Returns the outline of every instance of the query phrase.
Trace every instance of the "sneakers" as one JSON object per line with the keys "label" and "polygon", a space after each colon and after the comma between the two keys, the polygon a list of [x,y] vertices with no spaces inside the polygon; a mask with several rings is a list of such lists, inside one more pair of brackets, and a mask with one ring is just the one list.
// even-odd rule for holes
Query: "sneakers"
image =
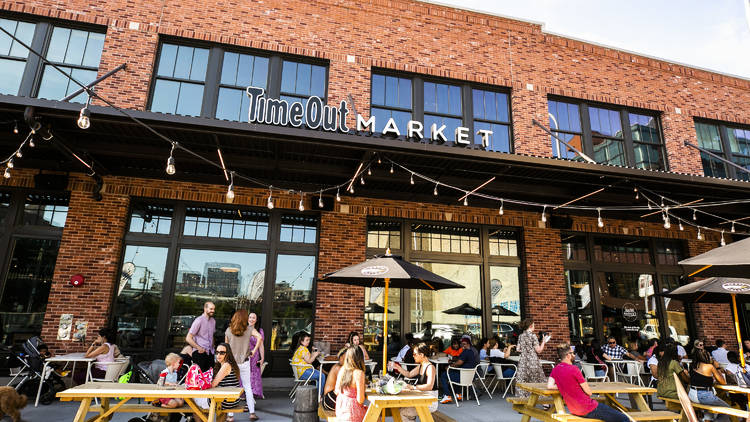
{"label": "sneakers", "polygon": [[461,401],[462,400],[462,396],[461,394],[457,394],[456,397],[457,401]]}
{"label": "sneakers", "polygon": [[453,398],[451,396],[445,395],[441,401],[439,402],[442,404],[448,404],[453,402]]}

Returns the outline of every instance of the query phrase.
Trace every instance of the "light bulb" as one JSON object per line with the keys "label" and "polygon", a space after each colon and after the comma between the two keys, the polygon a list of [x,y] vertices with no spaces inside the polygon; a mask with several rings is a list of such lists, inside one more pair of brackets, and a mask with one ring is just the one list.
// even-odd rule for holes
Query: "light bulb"
{"label": "light bulb", "polygon": [[355,190],[354,192],[354,188],[352,184],[348,190],[350,194],[354,194]]}
{"label": "light bulb", "polygon": [[722,230],[721,234],[720,245],[722,246],[726,246],[726,242],[724,238],[724,231]]}
{"label": "light bulb", "polygon": [[700,226],[698,229],[697,236],[697,240],[701,240],[703,239],[703,235],[702,237]]}
{"label": "light bulb", "polygon": [[8,168],[13,168],[14,166],[14,164],[13,159],[11,159],[6,163],[8,164],[6,164]]}
{"label": "light bulb", "polygon": [[392,174],[394,173],[394,168],[392,163],[390,169],[389,173]]}
{"label": "light bulb", "polygon": [[604,227],[604,225],[603,221],[601,217],[601,209],[599,208],[597,208],[598,217],[597,220],[597,226],[600,228]]}
{"label": "light bulb", "polygon": [[546,223],[547,219],[546,214],[546,204],[543,209],[542,215],[541,217],[541,221],[545,223]]}
{"label": "light bulb", "polygon": [[438,185],[436,184],[434,188],[433,193],[434,196],[438,196]]}
{"label": "light bulb", "polygon": [[363,177],[360,178],[360,183],[361,185],[365,185],[365,182]]}
{"label": "light bulb", "polygon": [[669,218],[668,215],[665,219],[664,226],[665,229],[670,229],[671,227],[671,223]]}
{"label": "light bulb", "polygon": [[730,231],[731,233],[735,233],[735,224],[733,221],[731,227]]}
{"label": "light bulb", "polygon": [[499,210],[499,215],[503,215],[504,213],[504,202],[501,198],[501,204]]}
{"label": "light bulb", "polygon": [[464,197],[463,204],[464,206],[468,206],[468,197]]}
{"label": "light bulb", "polygon": [[16,153],[16,157],[18,158],[22,158],[23,156],[23,154],[21,150],[19,149]]}
{"label": "light bulb", "polygon": [[336,194],[336,201],[339,202],[341,201],[340,192],[340,188],[338,188]]}
{"label": "light bulb", "polygon": [[378,155],[377,163],[380,164],[381,164],[381,159]]}
{"label": "light bulb", "polygon": [[322,194],[319,198],[318,204],[321,209],[324,207],[324,203],[322,198]]}
{"label": "light bulb", "polygon": [[693,213],[692,219],[695,221],[697,220],[696,211],[694,208]]}
{"label": "light bulb", "polygon": [[413,185],[415,184],[414,178],[414,174],[412,173],[410,177],[410,184]]}
{"label": "light bulb", "polygon": [[300,212],[304,211],[305,209],[303,201],[303,200],[302,196],[299,202],[299,206],[298,208]]}
{"label": "light bulb", "polygon": [[90,126],[90,112],[87,106],[83,108],[82,108],[80,112],[79,117],[77,121],[77,125],[78,125],[80,129],[88,129]]}
{"label": "light bulb", "polygon": [[371,169],[368,167],[367,171],[367,175],[370,176],[372,175]]}
{"label": "light bulb", "polygon": [[273,200],[272,195],[270,192],[267,201],[267,207],[270,211],[271,210],[274,208],[274,204]]}
{"label": "light bulb", "polygon": [[639,192],[636,191],[635,199],[638,200],[639,198]]}
{"label": "light bulb", "polygon": [[228,185],[228,189],[226,195],[226,202],[228,203],[232,203],[235,197],[235,193],[233,189],[233,184]]}
{"label": "light bulb", "polygon": [[684,228],[680,220],[679,225],[679,229],[680,231],[684,231]]}
{"label": "light bulb", "polygon": [[663,209],[664,207],[664,198],[662,195],[660,205]]}
{"label": "light bulb", "polygon": [[35,142],[33,137],[34,136],[30,137],[29,142],[29,146],[32,148],[36,147],[35,146]]}
{"label": "light bulb", "polygon": [[14,125],[13,132],[14,134],[18,134],[19,132],[17,122],[14,121]]}
{"label": "light bulb", "polygon": [[9,168],[6,168],[3,176],[4,176],[5,179],[9,179],[11,177],[11,173]]}
{"label": "light bulb", "polygon": [[652,207],[651,202],[648,202],[648,209],[651,210],[652,210]]}
{"label": "light bulb", "polygon": [[170,155],[168,159],[166,169],[166,173],[169,175],[174,175],[176,171],[175,165],[175,161],[174,157]]}

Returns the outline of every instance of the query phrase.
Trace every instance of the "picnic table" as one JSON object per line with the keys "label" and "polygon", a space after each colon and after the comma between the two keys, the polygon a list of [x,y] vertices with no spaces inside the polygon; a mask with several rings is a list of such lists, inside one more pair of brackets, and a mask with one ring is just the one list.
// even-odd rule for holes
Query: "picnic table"
{"label": "picnic table", "polygon": [[[619,382],[592,382],[588,384],[592,391],[593,395],[600,395],[611,407],[621,410],[637,421],[658,421],[662,420],[675,421],[680,418],[680,414],[669,411],[651,411],[644,396],[655,393],[657,389]],[[523,415],[521,422],[529,422],[531,417],[546,422],[557,422],[561,420],[574,420],[582,418],[568,414],[558,388],[548,389],[546,383],[518,383],[517,387],[530,392],[528,400],[516,398],[508,398],[513,405],[513,409]],[[631,405],[635,405],[635,408],[631,408],[621,403],[616,396],[620,392],[628,395]],[[536,407],[537,403],[550,402],[547,397],[551,398],[554,406],[548,410]]]}
{"label": "picnic table", "polygon": [[405,408],[414,407],[421,422],[435,422],[429,410],[429,406],[433,403],[437,401],[437,397],[426,392],[414,390],[404,390],[397,395],[379,394],[371,390],[367,390],[366,398],[370,401],[363,422],[377,422],[382,415],[384,420],[388,412],[393,418],[394,422],[401,422],[400,409]]}
{"label": "picnic table", "polygon": [[[114,412],[158,413],[177,412],[195,413],[202,422],[215,422],[217,413],[226,412],[220,409],[219,405],[224,399],[235,400],[241,396],[243,389],[238,387],[217,387],[205,390],[188,390],[181,386],[159,386],[151,384],[140,384],[100,382],[79,385],[56,394],[61,401],[80,401],[81,403],[73,422],[96,422],[109,420]],[[161,398],[180,398],[185,400],[186,406],[175,409],[168,409],[152,406],[148,402]],[[209,402],[208,413],[196,405],[195,398],[206,398]],[[132,399],[144,399],[147,403],[141,404],[133,403],[127,403]],[[96,398],[101,400],[101,406],[91,406],[91,402]],[[86,417],[88,412],[98,412],[98,415],[88,419]],[[110,399],[122,399],[110,407]],[[229,412],[242,412],[241,408],[226,411]]]}

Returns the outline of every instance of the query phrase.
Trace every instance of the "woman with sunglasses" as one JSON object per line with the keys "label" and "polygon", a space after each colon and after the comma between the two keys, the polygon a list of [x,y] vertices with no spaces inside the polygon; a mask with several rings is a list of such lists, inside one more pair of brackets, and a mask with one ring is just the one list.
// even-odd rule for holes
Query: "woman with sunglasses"
{"label": "woman with sunglasses", "polygon": [[[399,366],[393,366],[393,369],[397,371],[402,375],[408,378],[417,378],[416,385],[407,384],[404,389],[424,391],[437,398],[439,393],[435,387],[436,374],[436,370],[429,360],[430,348],[426,343],[422,342],[413,347],[413,354],[415,362],[419,365],[410,371],[405,370]],[[410,421],[416,421],[418,415],[415,408],[402,408],[400,412],[403,420]],[[438,407],[438,402],[436,401],[430,405],[429,410],[432,413],[436,411]]]}
{"label": "woman with sunglasses", "polygon": [[[216,361],[213,370],[214,376],[210,387],[240,387],[240,371],[232,353],[231,347],[226,343],[220,343],[215,350],[215,357]],[[242,399],[238,399],[234,400],[224,400],[221,404],[221,409],[231,409],[237,407]],[[234,418],[232,413],[226,413],[226,422],[233,422]],[[208,404],[206,399],[203,403],[199,403],[199,399],[195,401],[202,407],[208,408]],[[222,422],[225,420],[224,413],[216,420]],[[199,420],[196,416],[195,420]]]}

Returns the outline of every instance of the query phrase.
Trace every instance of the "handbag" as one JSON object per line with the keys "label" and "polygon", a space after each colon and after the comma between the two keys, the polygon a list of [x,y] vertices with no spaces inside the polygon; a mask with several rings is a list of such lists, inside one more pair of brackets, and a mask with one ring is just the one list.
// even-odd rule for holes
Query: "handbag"
{"label": "handbag", "polygon": [[186,390],[205,390],[211,388],[211,384],[213,377],[213,368],[210,368],[206,371],[201,371],[200,367],[196,364],[193,364],[188,370],[185,381]]}

